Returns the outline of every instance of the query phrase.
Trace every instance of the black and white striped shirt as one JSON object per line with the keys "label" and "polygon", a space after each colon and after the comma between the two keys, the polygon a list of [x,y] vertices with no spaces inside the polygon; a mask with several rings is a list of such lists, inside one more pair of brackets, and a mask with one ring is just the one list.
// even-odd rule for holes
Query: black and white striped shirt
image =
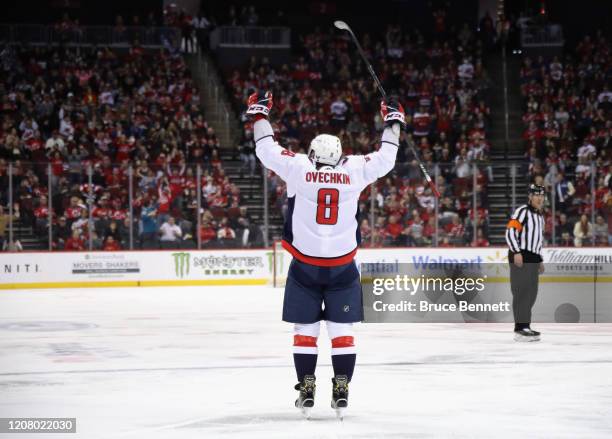
{"label": "black and white striped shirt", "polygon": [[518,253],[522,251],[527,251],[541,256],[543,242],[544,220],[542,215],[534,208],[527,204],[518,207],[514,212],[507,226],[506,233],[506,241],[510,249],[514,253]]}

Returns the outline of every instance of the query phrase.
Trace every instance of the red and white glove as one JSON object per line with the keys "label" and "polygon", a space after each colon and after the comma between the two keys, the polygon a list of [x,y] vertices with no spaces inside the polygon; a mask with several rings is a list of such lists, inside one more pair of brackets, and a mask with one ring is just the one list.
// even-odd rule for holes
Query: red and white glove
{"label": "red and white glove", "polygon": [[405,120],[405,112],[401,104],[396,100],[396,99],[392,98],[387,101],[389,102],[382,101],[380,110],[385,126],[388,127],[392,126],[395,123],[399,123],[403,127],[406,125]]}
{"label": "red and white glove", "polygon": [[271,92],[267,91],[266,92],[260,91],[261,92],[256,92],[250,95],[247,102],[248,107],[246,113],[249,116],[254,120],[258,120],[262,118],[267,118],[271,109],[273,105],[273,97]]}

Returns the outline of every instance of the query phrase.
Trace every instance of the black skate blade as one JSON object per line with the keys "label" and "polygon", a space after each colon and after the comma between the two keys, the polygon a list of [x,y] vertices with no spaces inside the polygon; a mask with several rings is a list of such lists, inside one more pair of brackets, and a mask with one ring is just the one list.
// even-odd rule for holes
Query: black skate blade
{"label": "black skate blade", "polygon": [[522,343],[536,342],[540,341],[540,336],[526,336],[518,334],[515,334],[514,339],[514,341]]}

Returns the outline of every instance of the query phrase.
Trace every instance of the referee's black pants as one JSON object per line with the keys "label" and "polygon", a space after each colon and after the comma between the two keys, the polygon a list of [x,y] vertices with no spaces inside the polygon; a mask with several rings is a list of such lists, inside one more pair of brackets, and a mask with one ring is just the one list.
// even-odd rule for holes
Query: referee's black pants
{"label": "referee's black pants", "polygon": [[533,262],[524,262],[521,268],[510,262],[510,277],[511,289],[513,297],[513,312],[516,329],[521,329],[529,326],[531,322],[532,312],[532,308],[535,303],[538,291],[539,269],[539,263]]}

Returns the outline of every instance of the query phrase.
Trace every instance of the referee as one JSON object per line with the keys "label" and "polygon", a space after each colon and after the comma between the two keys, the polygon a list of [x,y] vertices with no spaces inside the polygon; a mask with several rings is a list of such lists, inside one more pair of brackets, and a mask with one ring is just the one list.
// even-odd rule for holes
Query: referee
{"label": "referee", "polygon": [[541,254],[543,241],[544,220],[541,212],[545,196],[545,190],[543,186],[531,184],[528,189],[528,203],[517,208],[508,222],[506,232],[506,240],[509,247],[510,279],[513,302],[513,311],[515,324],[514,333],[514,341],[540,341],[540,333],[530,328],[532,308],[536,300],[538,288],[538,277],[544,270]]}

